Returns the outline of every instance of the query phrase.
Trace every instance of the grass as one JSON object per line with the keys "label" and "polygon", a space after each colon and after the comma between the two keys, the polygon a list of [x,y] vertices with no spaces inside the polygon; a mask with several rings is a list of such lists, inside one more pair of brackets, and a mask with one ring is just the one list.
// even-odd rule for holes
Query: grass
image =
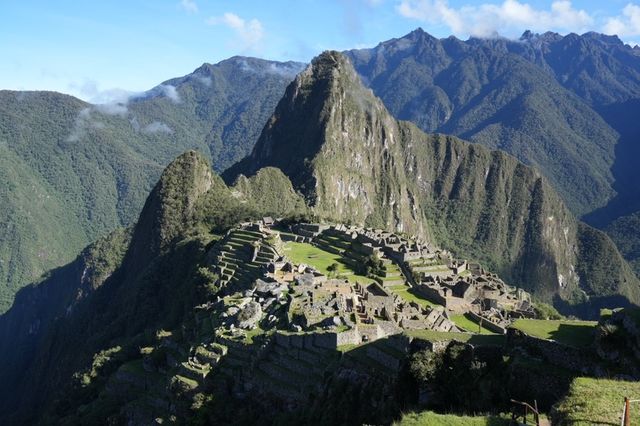
{"label": "grass", "polygon": [[505,417],[491,416],[461,416],[450,414],[440,414],[428,411],[417,413],[412,413],[404,414],[401,420],[394,422],[394,425],[401,426],[486,426],[494,426],[510,425],[509,419]]}
{"label": "grass", "polygon": [[[317,247],[307,243],[287,242],[284,246],[285,254],[293,263],[298,264],[302,263],[312,266],[320,272],[326,275],[330,275],[334,274],[338,276],[343,275],[352,282],[358,281],[367,283],[373,281],[372,279],[356,274],[353,269],[343,262],[342,256],[328,252]],[[327,268],[334,263],[338,265],[337,270],[332,273]]]}
{"label": "grass", "polygon": [[256,328],[249,330],[246,331],[246,336],[245,334],[244,342],[248,344],[252,344],[254,340],[254,338],[265,333],[263,329],[258,326]]}
{"label": "grass", "polygon": [[547,320],[519,319],[511,326],[531,336],[552,340],[570,346],[579,348],[586,347],[592,344],[594,337],[594,332],[597,322],[593,321],[563,320]]}
{"label": "grass", "polygon": [[[579,425],[619,425],[625,396],[634,399],[640,399],[640,382],[634,382],[578,377],[572,383],[568,395],[555,406],[556,415],[563,420],[562,424]],[[631,405],[631,424],[636,425],[640,420],[640,405],[636,403]]]}
{"label": "grass", "polygon": [[428,300],[418,295],[414,290],[414,289],[405,284],[399,284],[387,287],[390,291],[398,295],[408,302],[416,302],[422,307],[426,309],[434,307],[439,306],[439,305]]}
{"label": "grass", "polygon": [[143,367],[143,361],[140,359],[123,364],[119,369],[123,372],[129,373],[138,376],[145,376],[145,371]]}
{"label": "grass", "polygon": [[337,351],[344,353],[348,352],[360,346],[361,345],[355,344],[346,344],[337,347]]}
{"label": "grass", "polygon": [[177,375],[175,376],[174,376],[176,380],[186,385],[188,388],[193,389],[197,388],[199,386],[198,382],[190,378],[181,375]]}
{"label": "grass", "polygon": [[464,314],[455,314],[450,316],[451,320],[459,327],[469,332],[483,334],[497,334],[484,327],[479,328],[479,324],[472,320]]}
{"label": "grass", "polygon": [[448,341],[452,340],[479,345],[490,346],[501,346],[504,344],[505,336],[496,334],[476,334],[452,332],[442,332],[430,330],[405,330],[405,335],[415,338],[426,340],[434,342],[439,341]]}

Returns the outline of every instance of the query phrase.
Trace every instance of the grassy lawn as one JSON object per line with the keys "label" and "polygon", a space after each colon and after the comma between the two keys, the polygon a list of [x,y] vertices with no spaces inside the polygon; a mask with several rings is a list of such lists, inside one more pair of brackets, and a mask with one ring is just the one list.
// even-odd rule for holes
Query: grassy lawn
{"label": "grassy lawn", "polygon": [[460,416],[449,414],[439,414],[428,411],[417,413],[412,413],[404,414],[401,420],[393,423],[394,425],[401,426],[486,426],[506,426],[510,424],[510,420],[506,417],[490,416]]}
{"label": "grassy lawn", "polygon": [[287,242],[284,246],[286,256],[295,264],[301,263],[312,266],[320,272],[324,274],[329,275],[328,267],[334,263],[338,263],[337,275],[344,274],[347,279],[352,282],[358,281],[366,283],[374,281],[369,278],[355,274],[354,270],[343,262],[341,256],[336,254],[330,253],[310,244],[306,243]]}
{"label": "grassy lawn", "polygon": [[[634,399],[640,399],[640,382],[631,382],[601,379],[583,378],[575,378],[571,386],[568,394],[557,406],[557,414],[564,420],[563,424],[578,425],[619,425],[625,396]],[[640,405],[636,403],[631,405],[631,425],[640,424]]]}
{"label": "grassy lawn", "polygon": [[459,327],[469,332],[475,333],[486,334],[497,334],[484,327],[479,329],[479,324],[475,322],[465,315],[463,314],[456,314],[450,316],[451,320]]}
{"label": "grassy lawn", "polygon": [[449,332],[442,332],[430,330],[405,330],[404,333],[409,336],[434,342],[437,341],[448,341],[452,340],[479,345],[496,346],[501,346],[504,344],[505,336],[496,334],[478,334]]}
{"label": "grassy lawn", "polygon": [[424,308],[429,308],[434,307],[439,305],[428,300],[418,295],[412,288],[405,284],[399,284],[397,285],[393,285],[388,287],[389,290],[394,293],[397,294],[405,300],[409,302],[415,302]]}
{"label": "grassy lawn", "polygon": [[593,342],[594,336],[594,332],[597,322],[593,321],[563,320],[547,320],[519,319],[514,322],[513,327],[531,336],[553,340],[566,345],[576,347],[584,347],[588,346]]}

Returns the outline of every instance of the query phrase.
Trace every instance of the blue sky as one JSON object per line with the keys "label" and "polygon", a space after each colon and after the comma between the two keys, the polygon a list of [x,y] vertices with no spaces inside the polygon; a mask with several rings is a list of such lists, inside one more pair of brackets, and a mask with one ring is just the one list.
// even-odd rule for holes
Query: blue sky
{"label": "blue sky", "polygon": [[623,41],[632,44],[640,41],[640,4],[626,0],[588,1],[466,0],[273,0],[269,1],[225,0],[130,0],[126,1],[38,0],[1,0],[0,9],[3,24],[0,28],[0,89],[29,90],[54,90],[75,95],[89,101],[105,102],[123,92],[146,90],[167,79],[189,73],[204,62],[214,63],[234,55],[251,55],[269,59],[307,61],[323,50],[374,46],[381,41],[401,36],[418,27],[438,37],[446,37],[453,34],[465,40],[470,36],[490,37],[496,34],[516,38],[526,29],[542,32],[548,30],[561,33],[595,31],[619,35]]}

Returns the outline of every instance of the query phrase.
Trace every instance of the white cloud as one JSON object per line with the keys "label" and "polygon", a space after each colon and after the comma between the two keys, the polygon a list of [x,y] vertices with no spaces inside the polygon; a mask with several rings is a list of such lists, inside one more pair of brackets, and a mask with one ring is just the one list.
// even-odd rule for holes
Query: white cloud
{"label": "white cloud", "polygon": [[75,120],[74,125],[70,133],[66,139],[67,142],[77,142],[81,139],[87,134],[90,129],[101,129],[105,128],[104,123],[93,119],[91,115],[91,107],[87,107],[80,110]]}
{"label": "white cloud", "polygon": [[629,36],[635,36],[640,35],[640,6],[636,5],[632,3],[628,3],[622,10],[622,15],[608,19],[603,28],[603,32],[609,34],[614,34],[622,37]]}
{"label": "white cloud", "polygon": [[179,6],[184,10],[189,13],[197,13],[199,10],[198,6],[196,2],[192,0],[181,0]]}
{"label": "white cloud", "polygon": [[158,121],[154,121],[142,129],[143,132],[152,134],[155,133],[165,133],[169,134],[173,133],[173,130],[166,124],[162,122]]}
{"label": "white cloud", "polygon": [[163,95],[167,97],[172,101],[175,103],[180,103],[181,101],[179,94],[175,86],[164,84],[163,84],[159,86],[158,87]]}
{"label": "white cloud", "polygon": [[264,36],[264,30],[262,24],[259,20],[255,19],[246,20],[233,13],[228,12],[220,17],[211,17],[206,22],[210,25],[224,25],[233,30],[238,38],[238,45],[243,49],[250,50],[254,50],[258,49]]}
{"label": "white cloud", "polygon": [[91,103],[96,104],[127,103],[129,99],[137,94],[136,92],[128,91],[123,89],[115,88],[102,90],[96,81],[92,80],[86,80],[82,83],[70,83],[68,86],[71,92],[83,99]]}
{"label": "white cloud", "polygon": [[397,8],[399,14],[405,17],[433,24],[441,24],[449,27],[454,34],[462,36],[468,35],[482,37],[495,36],[498,32],[504,35],[529,29],[536,31],[559,30],[582,32],[587,30],[594,20],[586,11],[573,8],[571,1],[565,0],[554,1],[549,9],[537,9],[527,3],[522,3],[517,0],[506,0],[500,4],[486,3],[475,6],[463,6],[459,8],[450,7],[448,0],[402,0]]}
{"label": "white cloud", "polygon": [[95,110],[104,114],[111,115],[118,115],[123,117],[128,113],[128,108],[126,103],[105,103],[103,104],[98,104],[94,105]]}
{"label": "white cloud", "polygon": [[212,81],[211,77],[205,76],[195,76],[194,78],[203,85],[207,87],[209,87],[212,85]]}

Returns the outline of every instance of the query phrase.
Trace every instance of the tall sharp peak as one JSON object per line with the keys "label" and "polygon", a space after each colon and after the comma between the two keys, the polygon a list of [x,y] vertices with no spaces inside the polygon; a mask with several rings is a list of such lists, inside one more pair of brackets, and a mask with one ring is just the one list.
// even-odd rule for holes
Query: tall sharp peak
{"label": "tall sharp peak", "polygon": [[287,104],[310,109],[317,111],[324,105],[338,100],[331,94],[344,93],[369,101],[376,99],[372,92],[364,87],[358,74],[347,56],[340,52],[334,51],[326,51],[312,60],[311,64],[301,73],[295,79],[288,88],[276,111],[276,115],[282,116],[284,111],[281,107]]}
{"label": "tall sharp peak", "polygon": [[135,270],[141,270],[155,257],[164,252],[192,223],[196,201],[212,187],[213,173],[207,159],[199,152],[190,150],[177,157],[165,170],[146,201],[135,228],[130,248],[125,261],[129,268]]}
{"label": "tall sharp peak", "polygon": [[311,161],[328,139],[326,135],[331,123],[336,123],[336,117],[348,109],[351,116],[359,111],[370,112],[384,108],[379,100],[364,86],[349,59],[338,51],[326,51],[312,60],[311,64],[289,85],[284,96],[280,101],[274,113],[265,126],[250,156],[225,171],[222,176],[228,184],[232,184],[240,173],[250,177],[263,167],[272,166],[280,168],[298,188],[304,185],[308,188],[314,184],[309,181],[309,171],[306,162]]}
{"label": "tall sharp peak", "polygon": [[348,73],[350,75],[355,75],[355,71],[351,63],[345,55],[337,51],[325,51],[315,58],[312,61],[310,65],[305,72],[318,82],[325,81],[327,82],[335,80],[337,76],[344,73]]}

